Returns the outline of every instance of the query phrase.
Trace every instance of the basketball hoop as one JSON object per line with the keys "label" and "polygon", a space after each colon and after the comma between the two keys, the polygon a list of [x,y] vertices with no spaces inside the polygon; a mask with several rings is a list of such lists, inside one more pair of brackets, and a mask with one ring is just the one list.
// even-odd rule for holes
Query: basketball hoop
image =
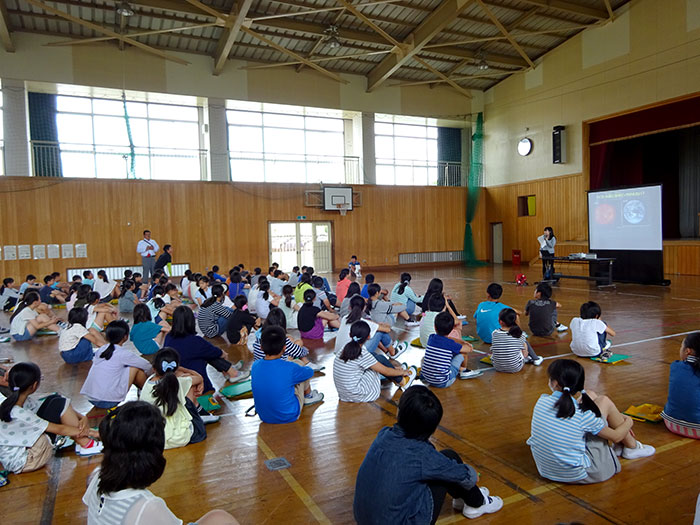
{"label": "basketball hoop", "polygon": [[337,203],[339,204],[335,204],[336,207],[339,212],[340,212],[341,216],[346,216],[347,210],[348,210],[348,206],[346,204],[342,203]]}

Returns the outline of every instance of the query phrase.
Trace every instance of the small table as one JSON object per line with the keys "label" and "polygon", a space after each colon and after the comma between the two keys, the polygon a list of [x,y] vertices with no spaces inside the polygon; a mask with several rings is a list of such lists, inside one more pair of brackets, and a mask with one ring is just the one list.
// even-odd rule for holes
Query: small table
{"label": "small table", "polygon": [[606,288],[608,287],[615,288],[612,278],[613,276],[613,265],[616,259],[614,258],[590,258],[553,257],[544,260],[549,260],[570,263],[585,263],[589,264],[589,275],[590,273],[590,263],[599,264],[607,263],[607,276],[600,277],[575,275],[567,275],[559,273],[554,273],[553,278],[557,279],[561,278],[578,279],[593,281],[604,284],[597,284],[598,288]]}

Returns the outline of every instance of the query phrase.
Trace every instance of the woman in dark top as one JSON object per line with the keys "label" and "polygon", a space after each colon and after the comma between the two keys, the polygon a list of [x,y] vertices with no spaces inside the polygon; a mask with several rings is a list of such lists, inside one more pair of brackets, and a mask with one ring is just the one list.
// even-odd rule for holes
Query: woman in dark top
{"label": "woman in dark top", "polygon": [[256,319],[248,310],[247,305],[247,298],[243,295],[238,295],[233,299],[234,307],[233,314],[229,317],[226,332],[228,340],[231,344],[246,344],[248,335],[256,328],[260,326],[260,318]]}
{"label": "woman in dark top", "polygon": [[323,339],[324,327],[329,326],[336,329],[340,327],[339,317],[337,314],[327,311],[321,311],[321,309],[313,305],[316,294],[313,289],[307,289],[303,294],[304,303],[299,311],[297,319],[297,325],[302,338],[311,339]]}
{"label": "woman in dark top", "polygon": [[[423,297],[423,301],[420,305],[423,311],[428,311],[429,309],[431,295],[443,295],[443,281],[438,278],[433,278],[429,284],[426,292]],[[450,295],[445,295],[445,298],[456,316],[460,319],[464,319],[466,316],[460,315],[456,307],[452,301]]]}

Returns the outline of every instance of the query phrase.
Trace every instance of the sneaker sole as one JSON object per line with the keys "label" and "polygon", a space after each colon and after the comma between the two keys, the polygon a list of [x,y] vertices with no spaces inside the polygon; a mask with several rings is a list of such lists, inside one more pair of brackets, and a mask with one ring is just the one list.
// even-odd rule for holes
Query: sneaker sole
{"label": "sneaker sole", "polygon": [[320,403],[324,400],[324,397],[321,397],[320,399],[307,402],[306,397],[304,401],[304,406],[311,406]]}

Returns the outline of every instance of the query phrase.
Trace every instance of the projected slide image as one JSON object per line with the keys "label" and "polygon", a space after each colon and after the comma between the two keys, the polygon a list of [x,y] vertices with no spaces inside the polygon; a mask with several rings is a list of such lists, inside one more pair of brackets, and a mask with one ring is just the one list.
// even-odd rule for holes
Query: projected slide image
{"label": "projected slide image", "polygon": [[588,193],[590,249],[606,250],[662,250],[661,209],[661,186],[651,186],[629,189],[594,192]]}

